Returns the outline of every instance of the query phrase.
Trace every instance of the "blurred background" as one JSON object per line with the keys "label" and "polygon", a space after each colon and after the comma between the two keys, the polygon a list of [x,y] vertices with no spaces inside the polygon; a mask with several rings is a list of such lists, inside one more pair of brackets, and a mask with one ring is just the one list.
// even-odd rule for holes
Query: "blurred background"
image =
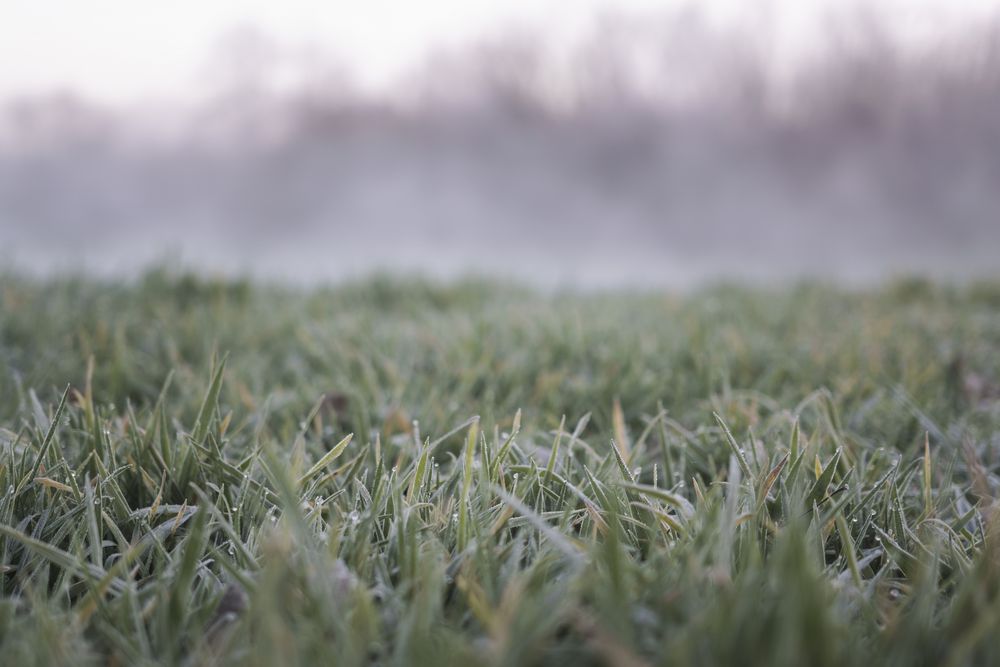
{"label": "blurred background", "polygon": [[167,4],[130,0],[5,0],[0,23],[0,268],[44,275],[80,271],[123,278],[162,261],[203,272],[310,283],[388,271],[448,278],[472,273],[549,286],[690,286],[721,278],[766,283],[809,277],[855,285],[910,273],[960,281],[998,275],[1000,248],[1000,4],[973,0],[921,0],[856,3],[815,0],[726,1],[440,0],[405,2],[178,0]]}

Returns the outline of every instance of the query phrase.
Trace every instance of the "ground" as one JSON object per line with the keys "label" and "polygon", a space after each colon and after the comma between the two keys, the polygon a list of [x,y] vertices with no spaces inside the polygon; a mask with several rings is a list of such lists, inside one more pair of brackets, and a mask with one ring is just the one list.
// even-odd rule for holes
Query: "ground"
{"label": "ground", "polygon": [[0,276],[0,653],[7,664],[733,664],[995,664],[1000,662],[1000,516],[995,512],[1000,462],[1000,283],[948,286],[910,279],[855,292],[812,284],[770,289],[717,286],[677,295],[660,292],[543,292],[474,280],[445,286],[380,277],[329,289],[303,289],[158,272],[129,283]]}

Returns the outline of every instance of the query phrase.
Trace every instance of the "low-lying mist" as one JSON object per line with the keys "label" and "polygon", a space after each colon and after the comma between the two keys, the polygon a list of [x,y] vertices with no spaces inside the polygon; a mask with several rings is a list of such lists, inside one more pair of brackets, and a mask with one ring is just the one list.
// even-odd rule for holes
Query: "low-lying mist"
{"label": "low-lying mist", "polygon": [[522,34],[435,56],[388,96],[365,95],[320,62],[304,83],[278,90],[270,84],[268,59],[244,57],[226,87],[197,105],[126,110],[105,108],[68,94],[17,101],[0,113],[0,259],[10,267],[44,273],[84,269],[103,274],[127,274],[170,256],[198,270],[314,282],[385,270],[448,276],[474,272],[542,284],[683,286],[718,278],[772,281],[807,276],[858,284],[908,272],[961,280],[995,274],[1000,241],[1000,30],[992,27],[916,49],[901,47],[871,24],[848,40],[832,40],[813,61],[776,69],[759,40],[687,35],[687,58],[677,58],[678,27],[652,36],[627,22],[614,22],[558,62],[541,41]]}

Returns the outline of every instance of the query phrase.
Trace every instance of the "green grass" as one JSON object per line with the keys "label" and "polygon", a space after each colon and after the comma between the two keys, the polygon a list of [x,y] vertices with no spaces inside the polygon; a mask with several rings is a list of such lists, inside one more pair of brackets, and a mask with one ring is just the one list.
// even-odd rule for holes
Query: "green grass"
{"label": "green grass", "polygon": [[1000,482],[1000,283],[951,288],[913,280],[853,294],[813,284],[771,291],[718,287],[679,297],[656,293],[539,294],[517,287],[470,281],[447,287],[388,278],[309,292],[155,272],[130,285],[68,279],[41,282],[0,276],[0,660],[6,664],[408,664],[461,665],[600,664],[953,665],[1000,664],[1000,517],[995,499]]}

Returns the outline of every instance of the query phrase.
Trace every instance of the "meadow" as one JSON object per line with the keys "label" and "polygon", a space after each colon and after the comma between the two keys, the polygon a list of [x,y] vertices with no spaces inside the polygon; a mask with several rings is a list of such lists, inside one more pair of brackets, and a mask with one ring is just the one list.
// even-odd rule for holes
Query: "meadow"
{"label": "meadow", "polygon": [[297,288],[158,270],[127,282],[0,275],[0,662],[11,665],[277,664],[590,665],[951,665],[1000,664],[1000,514],[1000,282],[947,285],[912,278],[854,291],[811,282],[774,288],[715,285],[676,295],[659,291],[545,291],[474,279],[446,284],[381,276],[328,288]]}

